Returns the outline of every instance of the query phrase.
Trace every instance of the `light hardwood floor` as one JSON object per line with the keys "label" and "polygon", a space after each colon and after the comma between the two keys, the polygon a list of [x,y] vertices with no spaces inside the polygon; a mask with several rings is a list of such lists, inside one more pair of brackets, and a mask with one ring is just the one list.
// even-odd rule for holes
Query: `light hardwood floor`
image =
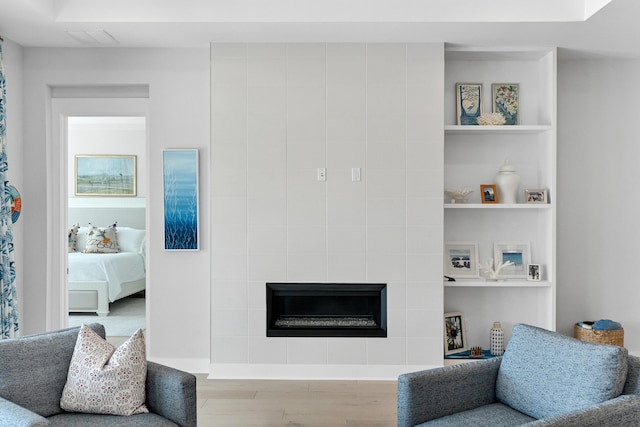
{"label": "light hardwood floor", "polygon": [[198,419],[198,426],[246,427],[250,426],[273,427],[389,427],[396,426],[397,410],[397,383],[393,381],[303,381],[247,380],[210,380],[204,374],[197,375]]}

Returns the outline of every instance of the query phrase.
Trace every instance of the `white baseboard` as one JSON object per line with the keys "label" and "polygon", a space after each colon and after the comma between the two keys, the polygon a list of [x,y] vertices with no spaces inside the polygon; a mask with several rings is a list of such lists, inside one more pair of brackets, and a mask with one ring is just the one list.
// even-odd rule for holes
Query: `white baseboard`
{"label": "white baseboard", "polygon": [[376,380],[395,381],[400,374],[435,368],[439,366],[381,365],[305,365],[255,364],[211,364],[209,368],[209,379],[258,379],[281,380]]}
{"label": "white baseboard", "polygon": [[209,373],[209,359],[182,359],[160,358],[149,358],[151,361],[167,366],[194,374],[199,373]]}

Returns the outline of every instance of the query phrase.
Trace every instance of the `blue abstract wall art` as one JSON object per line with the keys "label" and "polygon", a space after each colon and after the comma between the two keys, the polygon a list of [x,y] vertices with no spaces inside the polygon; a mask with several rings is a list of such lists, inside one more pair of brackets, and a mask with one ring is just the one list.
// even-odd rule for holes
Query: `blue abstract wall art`
{"label": "blue abstract wall art", "polygon": [[199,232],[198,227],[199,223],[198,192],[198,149],[168,149],[163,151],[164,216],[165,250],[199,250]]}

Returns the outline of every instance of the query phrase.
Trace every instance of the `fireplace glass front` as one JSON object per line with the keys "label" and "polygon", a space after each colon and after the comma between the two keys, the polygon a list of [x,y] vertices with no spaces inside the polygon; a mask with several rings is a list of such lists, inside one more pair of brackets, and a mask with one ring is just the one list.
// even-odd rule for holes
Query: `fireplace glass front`
{"label": "fireplace glass front", "polygon": [[266,333],[268,337],[387,337],[386,284],[350,283],[266,283],[267,315],[267,329]]}

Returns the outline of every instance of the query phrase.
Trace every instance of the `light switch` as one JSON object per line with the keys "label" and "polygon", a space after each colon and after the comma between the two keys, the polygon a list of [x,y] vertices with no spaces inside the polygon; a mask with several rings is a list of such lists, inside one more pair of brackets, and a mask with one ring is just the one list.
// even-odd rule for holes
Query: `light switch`
{"label": "light switch", "polygon": [[352,177],[351,177],[353,182],[361,181],[361,168],[352,168]]}
{"label": "light switch", "polygon": [[326,181],[326,168],[318,168],[317,171],[317,181],[323,182]]}

